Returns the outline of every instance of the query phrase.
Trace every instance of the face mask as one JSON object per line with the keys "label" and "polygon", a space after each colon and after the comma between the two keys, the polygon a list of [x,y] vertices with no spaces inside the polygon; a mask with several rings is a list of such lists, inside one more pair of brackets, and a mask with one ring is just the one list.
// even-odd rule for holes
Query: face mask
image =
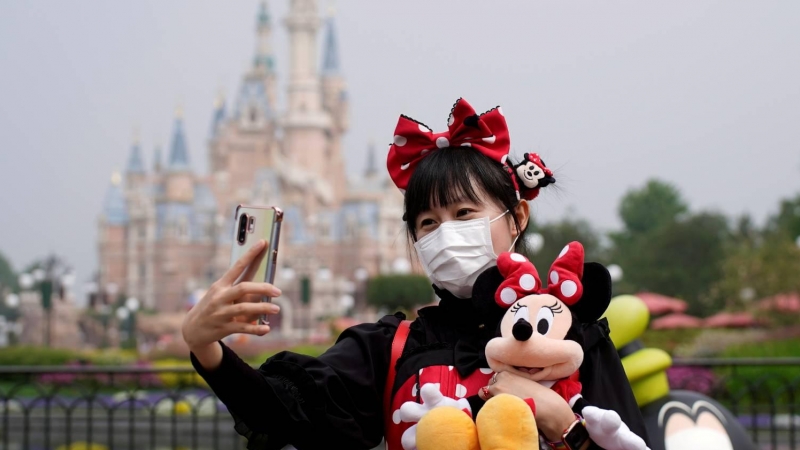
{"label": "face mask", "polygon": [[[491,220],[487,217],[464,221],[453,220],[442,223],[436,230],[417,241],[414,245],[421,262],[429,278],[437,287],[447,290],[458,298],[470,298],[475,280],[482,272],[496,264],[497,256],[494,252],[491,237],[490,224],[510,212],[508,211]],[[509,250],[513,249],[516,242],[516,237]]]}

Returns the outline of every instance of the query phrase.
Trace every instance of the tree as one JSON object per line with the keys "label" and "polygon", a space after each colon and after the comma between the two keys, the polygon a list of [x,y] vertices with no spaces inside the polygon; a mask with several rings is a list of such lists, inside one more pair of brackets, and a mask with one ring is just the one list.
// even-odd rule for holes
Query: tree
{"label": "tree", "polygon": [[706,297],[710,287],[719,280],[722,274],[722,263],[725,257],[725,246],[728,231],[726,217],[717,214],[700,213],[678,222],[661,227],[636,241],[637,246],[623,254],[619,254],[620,265],[625,269],[625,282],[636,291],[652,291],[686,300],[690,304],[689,311],[694,314],[707,315],[715,311],[714,306],[699,301]]}
{"label": "tree", "polygon": [[369,304],[379,308],[386,308],[392,310],[401,310],[409,313],[414,306],[430,303],[433,298],[431,283],[425,275],[381,275],[370,279],[367,284],[367,300]]}
{"label": "tree", "polygon": [[[718,282],[722,274],[722,265],[730,235],[727,219],[719,214],[706,212],[690,215],[688,206],[674,186],[657,180],[650,180],[643,188],[631,190],[622,199],[619,210],[625,227],[622,231],[610,235],[613,245],[610,260],[624,268],[624,278],[614,289],[619,293],[627,292],[652,291],[684,299],[688,302],[692,313],[703,315],[716,311],[717,303],[707,301],[711,286]],[[739,225],[747,228],[747,223]]]}
{"label": "tree", "polygon": [[6,305],[5,296],[10,293],[14,292],[18,292],[18,278],[10,263],[1,252],[0,254],[0,315],[4,316],[9,320],[14,321],[18,316],[18,311],[15,310]]}
{"label": "tree", "polygon": [[628,233],[637,234],[646,233],[660,227],[674,223],[680,216],[688,211],[688,207],[677,188],[670,184],[651,178],[643,188],[631,190],[623,197],[619,209],[620,216]]}
{"label": "tree", "polygon": [[523,241],[529,239],[532,234],[537,233],[542,236],[543,246],[535,252],[530,249],[523,250],[537,268],[541,275],[546,273],[564,246],[573,241],[578,241],[583,245],[586,252],[586,261],[607,262],[601,243],[601,238],[598,232],[592,228],[588,221],[580,219],[565,218],[559,221],[542,224],[530,223],[523,237]]}
{"label": "tree", "polygon": [[0,253],[0,291],[7,289],[15,293],[18,289],[18,284],[17,275],[13,269],[10,263],[2,253]]}
{"label": "tree", "polygon": [[767,232],[780,234],[794,243],[800,236],[800,193],[793,198],[782,200],[777,214],[769,218],[767,228]]}
{"label": "tree", "polygon": [[800,249],[791,237],[793,228],[795,204],[800,208],[800,196],[794,200],[782,200],[780,211],[777,215],[770,218],[764,231],[756,229],[748,217],[741,218],[730,242],[722,268],[722,275],[710,293],[709,300],[723,305],[728,309],[747,309],[753,306],[752,301],[779,294],[800,292]]}

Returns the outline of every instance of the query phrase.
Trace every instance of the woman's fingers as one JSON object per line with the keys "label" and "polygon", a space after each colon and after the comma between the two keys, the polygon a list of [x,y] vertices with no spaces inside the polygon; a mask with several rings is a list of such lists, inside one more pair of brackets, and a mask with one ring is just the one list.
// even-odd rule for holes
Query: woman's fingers
{"label": "woman's fingers", "polygon": [[[247,267],[245,272],[240,281],[253,281],[254,276],[261,266],[264,258],[268,250],[269,246],[265,244],[263,248],[255,257],[252,261]],[[263,279],[258,281],[264,281]]]}
{"label": "woman's fingers", "polygon": [[254,245],[238,260],[234,264],[220,279],[219,281],[227,285],[232,285],[250,264],[263,250],[266,246],[265,240],[261,240]]}
{"label": "woman's fingers", "polygon": [[258,282],[242,282],[223,291],[219,297],[219,300],[223,303],[241,303],[241,299],[248,296],[255,295],[271,297],[277,297],[281,295],[280,289],[268,283]]}
{"label": "woman's fingers", "polygon": [[227,319],[231,319],[242,316],[257,316],[263,314],[274,314],[278,313],[280,309],[278,305],[266,302],[260,303],[239,303],[227,306],[220,310],[220,316]]}
{"label": "woman's fingers", "polygon": [[270,327],[267,325],[261,325],[246,323],[231,322],[225,326],[226,335],[235,334],[235,333],[255,335],[262,336],[270,332]]}
{"label": "woman's fingers", "polygon": [[233,303],[261,303],[264,296],[263,295],[255,294],[249,294],[237,299],[235,299]]}

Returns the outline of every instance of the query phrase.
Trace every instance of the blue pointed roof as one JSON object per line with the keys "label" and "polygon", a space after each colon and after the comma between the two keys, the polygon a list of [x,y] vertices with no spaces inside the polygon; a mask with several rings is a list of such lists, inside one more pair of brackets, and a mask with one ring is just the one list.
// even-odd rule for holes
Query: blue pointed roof
{"label": "blue pointed roof", "polygon": [[265,0],[261,2],[257,19],[257,28],[265,27],[270,25],[270,17],[267,6],[267,2]]}
{"label": "blue pointed roof", "polygon": [[338,48],[334,20],[332,16],[327,19],[327,30],[324,47],[324,56],[322,67],[322,72],[323,76],[333,76],[339,74],[340,68]]}
{"label": "blue pointed roof", "polygon": [[132,147],[127,166],[126,173],[145,173],[146,171],[141,152],[140,146],[138,142],[134,142]]}
{"label": "blue pointed roof", "polygon": [[112,175],[112,180],[104,200],[103,209],[103,214],[108,225],[125,225],[128,221],[127,202],[122,187],[121,178],[120,174],[116,173]]}
{"label": "blue pointed roof", "polygon": [[[271,17],[268,11],[266,1],[261,1],[260,8],[257,17],[257,29],[260,35],[262,31],[268,32],[271,24]],[[261,48],[256,53],[253,60],[253,65],[257,68],[263,66],[268,71],[274,71],[275,67],[275,62],[272,54],[260,54]]]}
{"label": "blue pointed roof", "polygon": [[183,171],[190,170],[188,152],[185,138],[183,130],[183,122],[182,117],[179,115],[175,118],[172,145],[170,150],[167,168],[170,171]]}
{"label": "blue pointed roof", "polygon": [[226,113],[226,103],[224,99],[220,96],[215,103],[215,108],[213,114],[210,133],[212,137],[216,136],[219,129],[225,119]]}

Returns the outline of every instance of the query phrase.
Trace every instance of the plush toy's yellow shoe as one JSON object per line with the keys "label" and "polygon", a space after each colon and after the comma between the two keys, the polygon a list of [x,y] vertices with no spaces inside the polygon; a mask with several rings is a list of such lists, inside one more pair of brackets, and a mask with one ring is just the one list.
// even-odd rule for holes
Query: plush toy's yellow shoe
{"label": "plush toy's yellow shoe", "polygon": [[476,423],[481,450],[539,450],[538,430],[535,419],[529,406],[521,399],[515,396],[507,394],[500,394],[487,401],[478,414]]}
{"label": "plush toy's yellow shoe", "polygon": [[431,410],[421,418],[417,425],[416,434],[416,442],[417,450],[480,450],[475,422],[465,412],[454,407],[448,407],[442,406]]}

